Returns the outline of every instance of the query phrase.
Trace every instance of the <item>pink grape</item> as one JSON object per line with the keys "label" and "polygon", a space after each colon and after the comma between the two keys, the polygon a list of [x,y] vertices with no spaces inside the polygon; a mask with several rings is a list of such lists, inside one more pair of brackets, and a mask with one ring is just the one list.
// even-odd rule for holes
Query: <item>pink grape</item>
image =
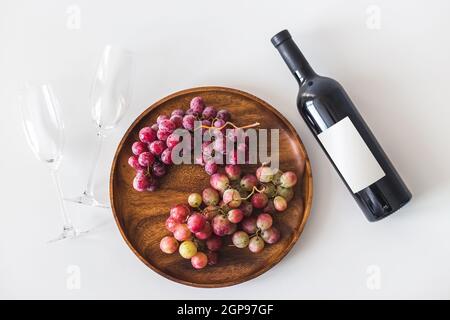
{"label": "pink grape", "polygon": [[168,148],[167,148],[162,152],[161,156],[161,160],[164,164],[168,165],[171,165],[173,163],[172,160],[172,150]]}
{"label": "pink grape", "polygon": [[219,194],[216,190],[210,187],[208,187],[203,190],[202,195],[203,201],[206,206],[213,206],[217,205],[220,199]]}
{"label": "pink grape", "polygon": [[206,245],[209,250],[213,251],[217,251],[221,248],[223,243],[222,238],[216,235],[212,235],[209,239],[206,240]]}
{"label": "pink grape", "polygon": [[212,234],[212,228],[210,222],[206,221],[203,228],[198,232],[195,233],[196,238],[200,240],[205,240],[209,238]]}
{"label": "pink grape", "polygon": [[262,213],[258,215],[256,223],[258,228],[261,230],[266,230],[270,228],[272,226],[273,220],[271,215],[267,213]]}
{"label": "pink grape", "polygon": [[245,174],[241,179],[240,184],[241,188],[245,190],[246,191],[250,192],[254,189],[253,188],[257,186],[258,182],[257,177],[251,174]]}
{"label": "pink grape", "polygon": [[190,239],[191,235],[191,232],[186,224],[178,224],[175,228],[175,230],[173,234],[176,240],[177,239],[179,241],[184,241]]}
{"label": "pink grape", "polygon": [[132,150],[133,154],[138,156],[142,153],[148,151],[148,145],[140,141],[135,141],[132,146]]}
{"label": "pink grape", "polygon": [[224,236],[230,233],[230,232],[233,228],[232,224],[227,218],[222,215],[218,215],[213,218],[212,223],[213,230],[214,234],[215,234],[219,236]]}
{"label": "pink grape", "polygon": [[288,172],[283,173],[280,178],[280,185],[285,188],[289,188],[295,186],[297,182],[297,177],[295,173],[291,171],[286,171]]}
{"label": "pink grape", "polygon": [[242,220],[241,225],[242,230],[249,234],[253,234],[257,231],[256,218],[257,217],[251,216],[249,217],[247,217]]}
{"label": "pink grape", "polygon": [[176,129],[176,125],[169,119],[165,119],[160,122],[159,123],[159,131],[171,133]]}
{"label": "pink grape", "polygon": [[181,139],[181,138],[178,134],[174,133],[172,133],[167,137],[166,142],[167,147],[171,149],[175,147],[176,145],[180,143]]}
{"label": "pink grape", "polygon": [[133,181],[133,188],[137,191],[141,192],[146,191],[147,188],[149,184],[149,180],[148,177],[143,174],[137,174]]}
{"label": "pink grape", "polygon": [[168,254],[171,254],[177,251],[179,245],[177,240],[173,237],[169,236],[165,236],[165,237],[161,239],[160,246],[161,251]]}
{"label": "pink grape", "polygon": [[242,200],[240,194],[237,190],[233,189],[229,189],[225,190],[222,197],[225,204],[229,206],[231,208],[238,208],[241,204]]}
{"label": "pink grape", "polygon": [[151,143],[150,142],[149,148],[151,153],[157,156],[160,156],[164,150],[165,148],[166,150],[166,144],[163,142],[165,141],[155,141]]}
{"label": "pink grape", "polygon": [[251,198],[251,202],[254,208],[260,209],[264,208],[267,204],[268,202],[268,198],[266,194],[262,193],[255,193]]}
{"label": "pink grape", "polygon": [[166,169],[165,165],[159,162],[155,162],[153,165],[152,170],[153,175],[156,177],[161,177],[165,175],[166,173]]}
{"label": "pink grape", "polygon": [[194,268],[197,269],[202,269],[207,265],[208,261],[207,255],[205,253],[201,252],[197,252],[191,259],[191,263]]}
{"label": "pink grape", "polygon": [[139,132],[139,138],[141,142],[146,143],[150,143],[157,139],[156,131],[149,127],[143,127]]}
{"label": "pink grape", "polygon": [[243,213],[245,217],[249,217],[252,213],[253,211],[253,207],[251,203],[249,201],[245,200],[244,200],[239,207],[239,208]]}
{"label": "pink grape", "polygon": [[205,163],[205,171],[208,175],[212,175],[216,173],[218,170],[218,165],[212,160]]}
{"label": "pink grape", "polygon": [[222,128],[225,124],[226,122],[225,121],[221,119],[218,119],[214,121],[213,126],[216,128]]}
{"label": "pink grape", "polygon": [[216,116],[217,118],[222,120],[226,122],[230,120],[231,116],[229,112],[227,110],[223,109],[218,111]]}
{"label": "pink grape", "polygon": [[199,115],[202,113],[204,106],[204,102],[202,97],[195,97],[191,100],[190,105],[190,109],[192,110]]}
{"label": "pink grape", "polygon": [[167,230],[173,233],[174,232],[176,227],[179,223],[173,219],[174,218],[169,216],[166,221],[165,224]]}
{"label": "pink grape", "polygon": [[239,209],[233,209],[229,211],[228,212],[227,216],[229,221],[233,223],[237,223],[241,222],[244,217],[244,213]]}
{"label": "pink grape", "polygon": [[197,252],[197,246],[192,241],[188,240],[184,241],[183,241],[179,247],[179,252],[182,257],[186,259],[191,259]]}
{"label": "pink grape", "polygon": [[176,129],[177,128],[181,128],[182,126],[183,116],[177,115],[172,115],[170,118],[170,122],[171,120],[174,124]]}
{"label": "pink grape", "polygon": [[219,256],[218,252],[212,251],[208,251],[207,253],[208,261],[208,265],[211,266],[215,265],[217,264],[219,260]]}
{"label": "pink grape", "polygon": [[184,110],[180,109],[176,109],[172,111],[171,116],[173,116],[177,115],[182,117],[182,115],[183,117],[185,113]]}
{"label": "pink grape", "polygon": [[249,249],[252,253],[257,253],[261,252],[264,248],[264,242],[262,238],[258,236],[251,238],[248,245]]}
{"label": "pink grape", "polygon": [[149,152],[144,152],[140,154],[138,158],[139,165],[145,168],[150,166],[153,165],[153,164],[155,160],[153,154]]}
{"label": "pink grape", "polygon": [[235,247],[236,246],[238,248],[244,248],[248,246],[249,242],[249,236],[246,232],[242,231],[236,231],[232,236],[232,241]]}
{"label": "pink grape", "polygon": [[272,226],[272,227],[266,230],[264,230],[261,232],[261,236],[265,242],[269,244],[273,244],[278,242],[280,238],[280,231],[276,228]]}
{"label": "pink grape", "polygon": [[134,155],[130,157],[129,156],[128,163],[129,165],[136,170],[143,170],[144,168],[139,164],[138,160],[138,156]]}
{"label": "pink grape", "polygon": [[190,213],[190,209],[185,205],[181,204],[178,204],[170,209],[170,217],[171,217],[176,221],[180,223],[184,222],[186,220]]}
{"label": "pink grape", "polygon": [[157,138],[162,141],[166,141],[167,139],[170,134],[170,132],[166,131],[158,130],[157,133]]}
{"label": "pink grape", "polygon": [[194,233],[199,232],[202,230],[205,225],[206,221],[206,218],[202,215],[199,213],[195,213],[190,216],[189,217],[187,221],[187,225],[190,231]]}
{"label": "pink grape", "polygon": [[236,232],[237,228],[237,224],[231,223],[230,228],[226,234],[227,235],[231,235]]}
{"label": "pink grape", "polygon": [[212,106],[208,106],[203,110],[202,114],[203,118],[207,119],[211,119],[216,117],[217,113],[217,110]]}
{"label": "pink grape", "polygon": [[220,192],[220,191],[224,192],[223,191],[228,188],[229,184],[229,180],[227,176],[223,174],[219,173],[214,173],[210,178],[210,185],[216,190]]}
{"label": "pink grape", "polygon": [[281,212],[286,210],[287,208],[287,201],[281,196],[276,196],[273,200],[274,206],[277,211]]}
{"label": "pink grape", "polygon": [[190,131],[193,131],[194,129],[194,123],[196,119],[195,116],[191,115],[186,115],[183,117],[183,121],[182,123],[184,128]]}
{"label": "pink grape", "polygon": [[157,123],[158,125],[164,120],[166,120],[170,118],[166,115],[159,115],[157,119]]}
{"label": "pink grape", "polygon": [[234,181],[239,179],[241,174],[241,170],[240,166],[236,165],[231,165],[229,164],[225,166],[225,171],[227,175],[231,181]]}

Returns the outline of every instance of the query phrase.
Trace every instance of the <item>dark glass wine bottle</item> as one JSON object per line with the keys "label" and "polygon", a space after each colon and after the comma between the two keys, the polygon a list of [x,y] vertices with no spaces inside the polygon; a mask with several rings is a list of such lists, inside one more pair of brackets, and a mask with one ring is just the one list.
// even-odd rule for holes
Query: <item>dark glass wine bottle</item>
{"label": "dark glass wine bottle", "polygon": [[330,78],[320,76],[315,73],[293,40],[289,32],[285,30],[275,35],[271,40],[272,44],[276,47],[300,86],[297,101],[298,110],[333,165],[369,221],[377,221],[395,212],[409,201],[412,196],[410,192],[343,88],[338,82]]}

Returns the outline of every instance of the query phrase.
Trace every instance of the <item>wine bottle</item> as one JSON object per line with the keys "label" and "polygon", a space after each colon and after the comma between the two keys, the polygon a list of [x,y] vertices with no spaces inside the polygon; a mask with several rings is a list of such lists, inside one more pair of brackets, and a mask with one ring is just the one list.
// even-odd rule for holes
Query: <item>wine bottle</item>
{"label": "wine bottle", "polygon": [[297,99],[297,108],[306,123],[369,221],[377,221],[395,212],[409,201],[412,196],[410,192],[343,88],[337,81],[316,74],[303,55],[287,30],[283,30],[270,39],[272,43],[277,49],[299,84],[299,91]]}

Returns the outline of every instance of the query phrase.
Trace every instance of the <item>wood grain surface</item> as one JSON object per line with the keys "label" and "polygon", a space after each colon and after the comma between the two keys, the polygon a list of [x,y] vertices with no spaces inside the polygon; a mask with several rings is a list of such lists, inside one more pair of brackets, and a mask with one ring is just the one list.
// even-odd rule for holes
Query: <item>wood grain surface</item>
{"label": "wood grain surface", "polygon": [[[288,253],[300,236],[310,213],[313,192],[311,169],[305,148],[292,125],[274,108],[260,99],[242,91],[221,87],[200,87],[177,92],[153,104],[136,119],[125,134],[118,147],[113,161],[110,180],[110,195],[113,212],[118,227],[125,241],[138,258],[152,269],[167,278],[186,285],[201,287],[222,287],[238,284],[260,275],[275,265]],[[303,177],[295,187],[295,195],[285,212],[274,214],[274,224],[281,232],[281,239],[277,244],[267,245],[261,253],[255,254],[246,249],[239,249],[225,244],[221,250],[219,263],[214,266],[208,266],[201,270],[195,270],[191,265],[189,260],[185,260],[177,253],[170,255],[162,253],[159,248],[160,238],[171,233],[165,229],[164,223],[168,216],[170,207],[179,203],[187,203],[187,196],[193,192],[199,192],[209,185],[209,177],[199,165],[175,165],[170,167],[166,176],[160,180],[161,186],[156,192],[137,192],[131,187],[135,172],[126,162],[130,156],[132,143],[138,140],[138,132],[143,127],[155,123],[159,114],[169,115],[175,109],[180,108],[187,109],[190,101],[195,96],[202,96],[207,105],[212,105],[219,109],[228,109],[231,113],[233,122],[240,126],[255,122],[261,122],[260,128],[280,128],[280,169],[284,171],[291,170]],[[256,165],[243,166],[244,172],[255,172]]]}

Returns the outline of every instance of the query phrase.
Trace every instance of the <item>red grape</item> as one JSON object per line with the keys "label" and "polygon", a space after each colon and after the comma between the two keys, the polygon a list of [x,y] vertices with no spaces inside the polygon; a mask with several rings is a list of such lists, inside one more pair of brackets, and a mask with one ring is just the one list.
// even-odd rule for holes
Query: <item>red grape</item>
{"label": "red grape", "polygon": [[261,252],[264,248],[264,242],[262,238],[258,236],[257,236],[250,239],[249,244],[248,246],[250,251],[254,253],[258,253]]}
{"label": "red grape", "polygon": [[184,128],[190,131],[193,131],[194,129],[194,123],[196,119],[195,116],[191,115],[186,115],[183,117],[183,121],[182,123]]}
{"label": "red grape", "polygon": [[239,208],[243,213],[245,217],[247,217],[251,215],[253,211],[253,207],[251,203],[249,201],[245,200],[244,200],[239,207]]}
{"label": "red grape", "polygon": [[134,155],[130,157],[129,156],[128,163],[129,165],[136,170],[143,170],[144,168],[139,164],[138,160],[138,156]]}
{"label": "red grape", "polygon": [[149,127],[143,127],[139,132],[139,138],[141,142],[146,143],[150,143],[157,139],[157,135],[156,137],[156,131]]}
{"label": "red grape", "polygon": [[216,173],[218,170],[218,165],[212,160],[205,162],[205,171],[208,175],[212,175]]}
{"label": "red grape", "polygon": [[257,186],[258,182],[257,177],[251,174],[247,174],[243,176],[240,182],[240,187],[246,191],[252,192],[253,188]]}
{"label": "red grape", "polygon": [[150,166],[153,165],[153,164],[155,160],[153,154],[149,152],[144,152],[140,154],[138,158],[139,165],[145,168]]}
{"label": "red grape", "polygon": [[241,168],[239,167],[241,166],[228,164],[228,165],[225,166],[225,171],[227,175],[231,181],[237,180],[239,179],[241,174]]}
{"label": "red grape", "polygon": [[203,118],[207,119],[211,119],[216,117],[217,113],[217,110],[212,106],[208,106],[203,110],[202,114]]}
{"label": "red grape", "polygon": [[264,208],[267,204],[268,202],[268,198],[266,194],[262,193],[256,193],[251,197],[251,201],[254,208],[260,209]]}
{"label": "red grape", "polygon": [[219,194],[215,189],[208,187],[209,188],[205,188],[202,193],[203,202],[208,206],[213,206],[217,205],[220,199]]}
{"label": "red grape", "polygon": [[166,120],[170,118],[166,115],[159,115],[157,119],[157,123],[158,125],[164,120]]}
{"label": "red grape", "polygon": [[174,232],[176,227],[179,223],[180,222],[175,221],[174,218],[169,216],[166,221],[165,224],[167,230],[173,233]]}
{"label": "red grape", "polygon": [[225,190],[222,197],[225,204],[229,206],[231,208],[236,208],[240,206],[242,201],[240,194],[237,190],[233,189],[229,189]]}
{"label": "red grape", "polygon": [[161,156],[161,160],[164,164],[168,165],[172,164],[172,150],[168,148],[167,148],[162,152]]}
{"label": "red grape", "polygon": [[224,191],[228,188],[229,184],[229,180],[227,176],[223,174],[219,173],[216,173],[212,175],[210,179],[210,183],[211,187],[212,187],[218,191]]}
{"label": "red grape", "polygon": [[190,213],[190,210],[186,205],[180,204],[177,205],[171,208],[170,213],[170,217],[171,217],[176,221],[180,223],[184,222],[186,220]]}
{"label": "red grape", "polygon": [[133,154],[138,156],[142,153],[148,151],[148,145],[140,141],[135,141],[132,146],[132,150]]}
{"label": "red grape", "polygon": [[271,215],[267,213],[262,213],[258,215],[256,223],[258,228],[261,230],[266,230],[270,228],[272,226],[273,220]]}
{"label": "red grape", "polygon": [[251,216],[249,217],[247,217],[242,220],[241,225],[242,230],[249,234],[253,234],[257,231],[256,218],[257,217]]}
{"label": "red grape", "polygon": [[172,111],[171,116],[173,116],[177,115],[182,117],[182,115],[183,117],[185,113],[184,110],[180,109],[176,109]]}
{"label": "red grape", "polygon": [[279,241],[280,237],[280,233],[278,229],[272,226],[272,227],[266,230],[264,230],[261,232],[261,236],[265,242],[269,244],[273,244]]}
{"label": "red grape", "polygon": [[222,215],[218,215],[213,218],[212,223],[213,230],[214,234],[215,234],[219,236],[224,236],[230,232],[231,229],[232,231],[233,226],[231,225],[233,225],[227,218]]}
{"label": "red grape", "polygon": [[205,240],[209,238],[212,234],[212,228],[210,222],[206,221],[201,231],[195,233],[196,238],[200,240]]}
{"label": "red grape", "polygon": [[176,240],[177,239],[179,241],[184,241],[190,239],[191,235],[191,232],[186,224],[178,224],[175,228],[175,230],[173,234]]}
{"label": "red grape", "polygon": [[226,122],[230,120],[231,117],[229,112],[226,110],[223,109],[218,111],[216,116],[217,118],[222,120]]}
{"label": "red grape", "polygon": [[209,239],[206,240],[206,245],[209,250],[213,251],[217,251],[221,248],[223,243],[222,238],[216,235],[212,235]]}
{"label": "red grape", "polygon": [[295,173],[291,171],[286,171],[288,172],[283,173],[280,178],[280,185],[285,188],[287,188],[295,186],[297,182],[297,177]]}
{"label": "red grape", "polygon": [[191,263],[194,268],[197,269],[202,269],[207,265],[208,261],[207,255],[205,253],[201,252],[197,252],[191,259]]}
{"label": "red grape", "polygon": [[137,191],[141,192],[146,191],[147,188],[149,184],[149,181],[147,176],[143,174],[139,174],[139,172],[134,179],[133,182],[133,188]]}
{"label": "red grape", "polygon": [[166,141],[167,139],[170,134],[170,132],[166,131],[158,130],[157,133],[157,138],[162,141]]}
{"label": "red grape", "polygon": [[171,133],[176,129],[176,125],[169,119],[165,119],[160,122],[159,123],[159,131],[165,132],[170,134]]}
{"label": "red grape", "polygon": [[157,156],[160,156],[164,150],[165,148],[166,150],[166,145],[164,141],[161,141],[157,140],[159,141],[155,141],[151,143],[150,142],[149,148],[151,153]]}
{"label": "red grape", "polygon": [[244,213],[239,209],[233,209],[229,211],[228,212],[227,217],[228,215],[228,220],[233,223],[237,223],[241,222],[244,217]]}
{"label": "red grape", "polygon": [[183,116],[177,115],[172,115],[170,118],[170,119],[174,124],[176,129],[177,128],[181,128],[182,126]]}
{"label": "red grape", "polygon": [[201,97],[195,97],[191,100],[190,104],[190,108],[191,110],[199,115],[203,112],[204,104],[203,98]]}
{"label": "red grape", "polygon": [[165,236],[165,237],[161,239],[160,246],[161,251],[165,252],[163,253],[171,254],[178,250],[178,244],[177,240],[173,237],[169,236]]}
{"label": "red grape", "polygon": [[190,216],[189,217],[187,221],[187,225],[190,231],[194,233],[199,232],[202,230],[205,225],[206,221],[205,217],[199,213],[195,213]]}
{"label": "red grape", "polygon": [[166,173],[166,169],[165,165],[159,162],[155,162],[153,165],[152,170],[153,175],[156,177],[161,177],[165,175]]}
{"label": "red grape", "polygon": [[169,135],[166,140],[167,147],[171,149],[175,147],[176,145],[180,143],[181,138],[180,135],[176,134],[177,133],[173,133]]}

